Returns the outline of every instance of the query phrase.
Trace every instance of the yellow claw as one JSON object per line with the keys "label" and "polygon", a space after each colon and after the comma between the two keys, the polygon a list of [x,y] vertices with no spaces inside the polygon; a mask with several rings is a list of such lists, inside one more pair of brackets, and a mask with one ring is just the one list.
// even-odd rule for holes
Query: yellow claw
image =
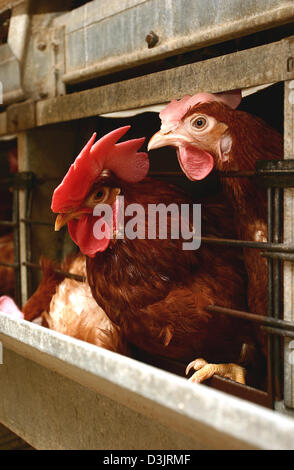
{"label": "yellow claw", "polygon": [[210,364],[202,358],[200,358],[193,361],[187,366],[186,371],[186,376],[192,368],[196,371],[188,380],[195,383],[201,383],[210,378],[214,375],[218,375],[236,382],[243,384],[245,384],[245,378],[246,372],[244,368],[238,365],[233,363],[223,364]]}

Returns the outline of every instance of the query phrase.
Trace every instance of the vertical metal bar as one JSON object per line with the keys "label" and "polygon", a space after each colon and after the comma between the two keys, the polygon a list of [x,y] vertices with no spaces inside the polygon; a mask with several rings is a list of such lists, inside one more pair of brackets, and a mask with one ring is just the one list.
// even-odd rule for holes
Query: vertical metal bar
{"label": "vertical metal bar", "polygon": [[19,226],[19,192],[16,188],[13,191],[13,222],[15,223],[14,232],[14,251],[15,273],[15,298],[17,305],[21,306],[21,289],[20,266],[20,249]]}
{"label": "vertical metal bar", "polygon": [[[26,256],[26,229],[25,224],[21,223],[19,228],[20,234],[20,258],[21,264],[20,268],[21,276],[21,285],[22,305],[27,301],[28,297],[28,291],[27,280],[28,272],[27,267],[22,263],[27,261]],[[24,171],[28,171],[28,147],[27,143],[28,137],[27,133],[20,133],[17,140],[18,154],[18,163],[20,172]],[[20,219],[24,218],[26,217],[27,197],[27,191],[24,189],[19,189],[19,209]]]}
{"label": "vertical metal bar", "polygon": [[[31,253],[31,234],[32,226],[25,223],[24,224],[25,240],[25,244],[26,260],[30,263],[32,258]],[[26,217],[29,218],[31,217],[32,201],[32,188],[31,191],[27,190],[25,194],[26,203],[26,207],[25,209],[26,213]],[[32,271],[28,269],[26,270],[27,288],[28,296],[29,298],[32,294]]]}
{"label": "vertical metal bar", "polygon": [[[272,202],[273,198],[273,192],[272,188],[268,188],[267,191],[267,236],[268,242],[273,242],[273,206]],[[273,317],[273,260],[268,258],[268,315]]]}
{"label": "vertical metal bar", "polygon": [[[270,397],[272,403],[272,407],[274,407],[274,370],[273,343],[273,339],[272,335],[268,335],[267,342],[267,348],[268,352],[267,361],[267,390]],[[267,192],[267,234],[268,242],[273,242],[273,189],[268,187]],[[273,259],[268,258],[268,315],[273,317]]]}
{"label": "vertical metal bar", "polygon": [[[274,228],[273,239],[275,243],[281,243],[282,239],[282,206],[282,190],[279,188],[274,188]],[[274,316],[279,319],[281,315],[281,264],[279,260],[277,260],[276,267],[274,278],[274,288],[275,292],[274,303]]]}
{"label": "vertical metal bar", "polygon": [[[281,318],[281,262],[279,259],[275,259],[273,263],[273,312],[274,318]],[[281,376],[281,339],[277,334],[273,338],[274,375],[275,389],[275,398],[280,401],[282,397]],[[277,243],[281,242],[281,214],[282,190],[278,188],[274,188],[274,221],[273,234],[274,242]]]}

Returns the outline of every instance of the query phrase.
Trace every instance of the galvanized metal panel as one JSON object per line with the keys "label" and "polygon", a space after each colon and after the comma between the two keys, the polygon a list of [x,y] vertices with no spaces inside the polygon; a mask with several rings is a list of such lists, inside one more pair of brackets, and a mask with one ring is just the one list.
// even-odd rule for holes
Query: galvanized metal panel
{"label": "galvanized metal panel", "polygon": [[19,95],[19,99],[23,97],[23,93],[21,81],[21,75],[20,66],[19,62],[11,50],[8,44],[3,44],[5,45],[0,46],[0,80],[2,84],[3,90],[3,103],[9,103],[14,101],[14,99],[10,97],[17,93]]}
{"label": "galvanized metal panel", "polygon": [[37,100],[64,94],[65,89],[60,77],[64,74],[64,37],[63,28],[51,28],[47,27],[31,34],[28,41],[27,50],[27,54],[23,72],[23,82],[26,93],[31,99]]}
{"label": "galvanized metal panel", "polygon": [[[118,1],[104,1],[96,0],[78,9],[56,19],[55,24],[65,24],[66,30],[66,72],[63,78],[65,82],[71,83],[136,65],[190,49],[194,49],[272,26],[292,21],[294,17],[294,6],[292,1],[286,0],[263,0],[259,1],[225,0],[179,0],[175,1],[169,0],[121,1],[118,8]],[[153,49],[148,49],[145,38],[152,29],[159,37],[159,41]]]}
{"label": "galvanized metal panel", "polygon": [[29,19],[29,0],[23,0],[13,7],[10,20],[8,35],[8,43],[13,53],[17,59],[21,62],[23,58],[25,50],[27,33],[28,33]]}
{"label": "galvanized metal panel", "polygon": [[[33,15],[30,19],[28,13],[28,0],[23,0],[13,7],[8,38],[8,44],[0,46],[0,79],[3,83],[5,104],[21,100],[26,97],[36,100],[63,94],[65,89],[61,79],[66,83],[74,83],[126,68],[188,50],[215,43],[252,32],[292,21],[294,17],[294,4],[289,0],[246,1],[236,0],[200,0],[196,2],[192,0],[122,0],[96,0],[65,14],[59,14],[55,11]],[[159,35],[159,41],[153,49],[148,49],[145,37],[152,29]],[[30,33],[28,42],[26,39],[29,28]]]}
{"label": "galvanized metal panel", "polygon": [[235,89],[240,87],[245,88],[268,83],[272,83],[294,78],[294,69],[288,69],[288,58],[294,54],[294,43],[292,39],[286,39],[279,42],[246,50],[216,58],[120,82],[36,103],[36,119],[37,125],[44,125],[56,122],[65,121],[96,115],[136,108],[170,101],[175,98],[180,98],[187,93],[192,94],[202,91],[216,92]]}
{"label": "galvanized metal panel", "polygon": [[[137,78],[92,89],[46,100],[32,104],[31,109],[31,116],[27,115],[25,119],[18,119],[17,116],[23,111],[22,106],[17,104],[8,108],[7,113],[7,123],[8,129],[18,132],[35,126],[39,126],[108,113],[141,108],[160,103],[164,103],[188,93],[192,94],[198,91],[206,91],[217,92],[240,87],[244,89],[254,86],[286,80],[294,78],[294,68],[289,67],[289,61],[294,55],[294,42],[292,37],[275,43],[196,63],[187,65]],[[5,134],[5,126],[0,126],[0,134]],[[24,105],[27,112],[29,107]]]}
{"label": "galvanized metal panel", "polygon": [[6,349],[4,353],[5,362],[0,368],[0,379],[1,383],[0,398],[0,420],[24,437],[37,449],[70,449],[74,450],[95,449],[203,449],[203,445],[196,438],[191,438],[133,410],[90,389],[81,385]]}
{"label": "galvanized metal panel", "polygon": [[[64,74],[64,38],[63,27],[57,28],[49,28],[51,20],[58,14],[54,9],[53,13],[44,11],[40,14],[32,14],[33,9],[28,10],[29,0],[23,0],[18,5],[13,7],[10,21],[7,44],[0,45],[0,79],[3,85],[4,97],[4,103],[8,104],[28,98],[36,100],[64,93],[65,89],[60,77]],[[48,11],[52,7],[51,2],[47,2]]]}
{"label": "galvanized metal panel", "polygon": [[24,0],[13,8],[10,23],[7,44],[0,45],[0,80],[3,86],[3,102],[6,104],[24,99],[24,92],[22,82],[22,69],[26,40],[28,29],[28,1]]}
{"label": "galvanized metal panel", "polygon": [[[99,403],[93,407],[94,400],[87,401],[88,394],[85,389],[89,389],[100,395],[116,402],[116,409],[123,414],[122,406],[185,436],[187,445],[191,445],[191,438],[199,446],[211,448],[229,448],[294,449],[294,421],[277,413],[198,384],[193,384],[184,379],[131,359],[63,335],[22,320],[15,320],[1,312],[0,317],[0,339],[6,348],[55,372],[57,376],[41,371],[34,373],[34,367],[19,357],[14,360],[8,352],[7,368],[4,349],[4,365],[0,366],[0,394],[3,382],[5,392],[0,401],[0,420],[11,429],[34,445],[33,439],[26,439],[24,428],[22,433],[19,426],[25,426],[26,418],[32,424],[36,415],[35,432],[45,417],[47,424],[55,422],[53,432],[57,426],[62,427],[61,403],[76,410],[75,426],[80,423],[80,432],[85,432],[88,436],[89,417],[99,412]],[[23,405],[10,416],[9,389],[14,399]],[[64,381],[60,375],[85,387],[78,390],[71,383]],[[103,430],[95,428],[91,417],[91,426],[93,433],[97,431],[97,443]],[[130,423],[141,438],[143,430],[135,426],[132,418]],[[23,367],[23,384],[16,377]],[[29,391],[38,398],[35,403],[30,400]],[[62,445],[62,432],[57,435],[60,449]],[[44,403],[49,407],[49,417],[44,412]],[[38,381],[45,377],[45,387]],[[34,414],[28,412],[31,406],[35,408]],[[80,422],[77,415],[81,409],[82,416]],[[62,394],[62,401],[57,396],[60,389]],[[32,390],[40,390],[36,395]],[[42,395],[46,395],[46,399],[41,400]],[[49,386],[51,379],[54,385]],[[15,389],[14,380],[18,384]]]}

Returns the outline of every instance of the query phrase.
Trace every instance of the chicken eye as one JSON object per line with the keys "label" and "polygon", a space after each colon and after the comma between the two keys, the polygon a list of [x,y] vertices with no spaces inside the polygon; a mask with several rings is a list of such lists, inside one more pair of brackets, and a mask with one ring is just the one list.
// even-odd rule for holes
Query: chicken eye
{"label": "chicken eye", "polygon": [[100,203],[107,201],[109,197],[110,193],[110,188],[108,187],[102,187],[101,189],[97,189],[95,193],[94,191],[94,202],[97,203],[97,202]]}
{"label": "chicken eye", "polygon": [[206,127],[207,123],[207,122],[206,118],[200,116],[193,120],[191,124],[192,126],[193,127],[197,129],[202,129]]}
{"label": "chicken eye", "polygon": [[95,195],[95,199],[98,200],[102,199],[103,198],[105,194],[104,190],[99,190]]}

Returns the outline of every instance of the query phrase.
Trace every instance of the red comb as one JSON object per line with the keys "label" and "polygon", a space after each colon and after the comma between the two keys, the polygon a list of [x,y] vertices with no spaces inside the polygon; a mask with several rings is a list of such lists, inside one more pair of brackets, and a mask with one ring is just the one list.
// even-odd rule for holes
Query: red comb
{"label": "red comb", "polygon": [[65,212],[79,206],[82,202],[96,180],[104,169],[110,170],[123,180],[132,183],[140,181],[147,175],[149,168],[149,161],[147,153],[137,151],[139,150],[146,138],[135,139],[119,143],[116,142],[130,129],[130,125],[116,129],[104,136],[94,144],[96,134],[95,132],[68,171],[60,185],[54,190],[51,208],[53,212]]}
{"label": "red comb", "polygon": [[227,92],[214,94],[208,93],[198,93],[193,96],[185,95],[182,99],[178,100],[173,100],[161,111],[159,115],[162,121],[162,130],[169,131],[175,128],[188,111],[197,104],[201,104],[207,102],[216,101],[221,102],[234,109],[237,108],[240,103],[242,98],[240,89]]}

